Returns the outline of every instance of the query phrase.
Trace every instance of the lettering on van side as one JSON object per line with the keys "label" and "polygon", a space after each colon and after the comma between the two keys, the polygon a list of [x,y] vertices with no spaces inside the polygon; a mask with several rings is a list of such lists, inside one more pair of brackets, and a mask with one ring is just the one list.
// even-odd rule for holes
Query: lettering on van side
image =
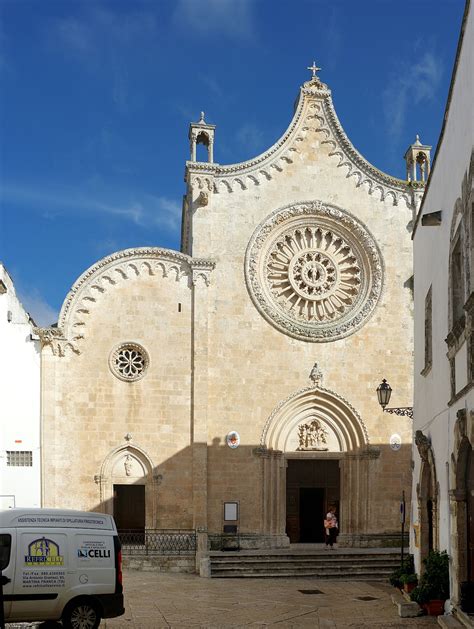
{"label": "lettering on van side", "polygon": [[64,558],[60,553],[59,545],[52,540],[43,537],[32,541],[28,546],[28,553],[25,557],[25,566],[42,567],[58,567],[64,565]]}
{"label": "lettering on van side", "polygon": [[83,548],[79,548],[78,551],[78,558],[83,560],[91,558],[100,558],[102,559],[111,557],[111,551],[105,549]]}

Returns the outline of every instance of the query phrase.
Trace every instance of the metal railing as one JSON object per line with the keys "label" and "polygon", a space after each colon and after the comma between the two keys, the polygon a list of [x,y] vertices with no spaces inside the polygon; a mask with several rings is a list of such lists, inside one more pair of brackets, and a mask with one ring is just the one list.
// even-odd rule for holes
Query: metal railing
{"label": "metal railing", "polygon": [[118,533],[122,546],[122,551],[123,555],[151,555],[156,554],[169,555],[196,554],[196,532],[193,530],[169,529],[119,529]]}

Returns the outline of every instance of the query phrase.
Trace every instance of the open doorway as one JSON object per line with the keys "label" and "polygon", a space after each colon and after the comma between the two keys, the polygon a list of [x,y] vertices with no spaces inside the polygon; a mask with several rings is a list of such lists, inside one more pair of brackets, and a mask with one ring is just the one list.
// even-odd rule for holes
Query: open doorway
{"label": "open doorway", "polygon": [[291,543],[324,543],[324,528],[323,521],[330,505],[336,506],[336,511],[339,518],[340,486],[340,479],[339,460],[309,459],[311,460],[289,459],[287,471],[287,522],[286,531]]}

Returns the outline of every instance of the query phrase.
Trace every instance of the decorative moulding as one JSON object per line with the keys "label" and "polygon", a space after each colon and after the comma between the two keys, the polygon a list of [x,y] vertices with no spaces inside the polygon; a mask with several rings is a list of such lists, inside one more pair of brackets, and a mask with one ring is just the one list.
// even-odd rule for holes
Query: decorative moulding
{"label": "decorative moulding", "polygon": [[[300,153],[299,145],[311,132],[322,136],[322,142],[331,146],[330,156],[338,160],[338,166],[347,168],[346,178],[354,178],[357,187],[363,186],[369,195],[378,194],[381,200],[391,199],[395,207],[402,199],[410,209],[415,209],[419,194],[424,190],[424,182],[410,182],[387,175],[369,163],[355,148],[345,133],[335,111],[331,96],[331,91],[316,78],[303,84],[293,118],[285,132],[279,140],[265,152],[255,158],[237,164],[223,165],[200,162],[187,162],[186,169],[188,184],[201,178],[212,184],[214,193],[224,193],[250,189],[273,179],[275,173],[281,172],[294,161],[294,155]],[[203,184],[198,182],[201,189]]]}
{"label": "decorative moulding", "polygon": [[280,331],[297,339],[314,342],[334,341],[349,336],[362,327],[374,312],[383,288],[383,262],[381,253],[373,237],[363,223],[345,210],[319,201],[307,201],[289,205],[274,211],[256,228],[247,248],[245,260],[245,276],[249,294],[254,304],[265,319]]}
{"label": "decorative moulding", "polygon": [[184,277],[189,278],[189,286],[195,286],[202,284],[209,285],[211,273],[215,267],[215,262],[209,259],[192,257],[177,251],[160,248],[151,247],[122,250],[106,257],[91,266],[75,283],[66,297],[61,310],[57,327],[35,328],[44,346],[50,346],[54,355],[63,356],[67,348],[77,354],[81,353],[78,344],[85,336],[87,321],[94,303],[98,301],[101,295],[117,284],[142,275],[170,278],[178,281]]}
{"label": "decorative moulding", "polygon": [[367,429],[361,417],[354,407],[344,398],[331,390],[320,386],[313,385],[296,391],[280,402],[274,409],[266,421],[262,431],[260,442],[260,449],[274,448],[275,444],[269,444],[269,436],[273,429],[279,425],[287,422],[287,417],[293,417],[305,406],[311,411],[316,410],[324,412],[328,409],[331,414],[336,413],[338,422],[344,423],[344,431],[347,435],[351,432],[354,448],[367,450],[371,448]]}

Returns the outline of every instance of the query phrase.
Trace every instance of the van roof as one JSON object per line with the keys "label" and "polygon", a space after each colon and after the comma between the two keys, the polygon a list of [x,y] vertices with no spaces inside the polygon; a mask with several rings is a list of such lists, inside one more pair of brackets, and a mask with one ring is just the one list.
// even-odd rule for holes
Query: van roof
{"label": "van roof", "polygon": [[96,529],[105,530],[116,530],[112,516],[106,514],[91,512],[71,510],[39,508],[14,508],[6,510],[0,510],[0,528],[17,527],[68,528]]}

